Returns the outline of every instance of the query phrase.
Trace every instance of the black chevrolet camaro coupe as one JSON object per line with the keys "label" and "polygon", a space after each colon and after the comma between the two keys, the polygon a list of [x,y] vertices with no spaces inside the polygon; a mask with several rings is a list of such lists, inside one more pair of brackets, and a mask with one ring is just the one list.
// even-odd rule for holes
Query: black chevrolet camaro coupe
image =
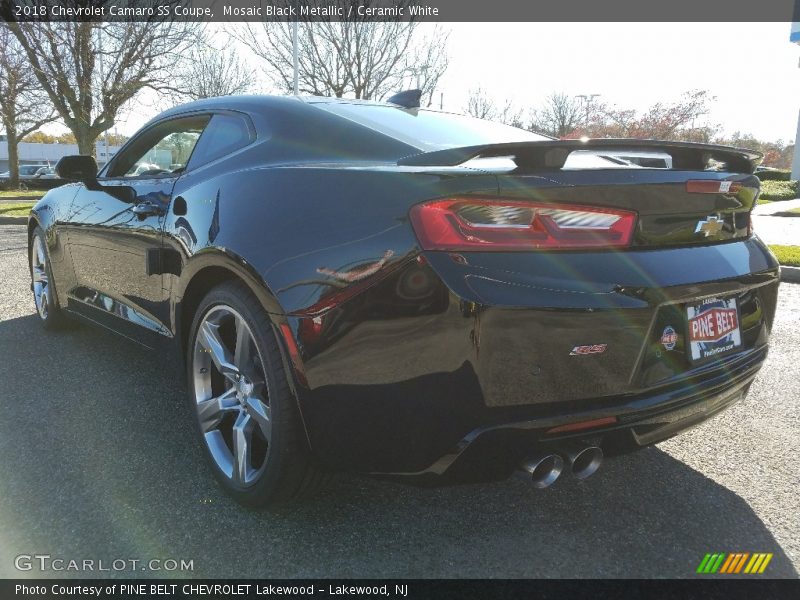
{"label": "black chevrolet camaro coupe", "polygon": [[[661,441],[716,414],[744,397],[766,356],[780,276],[776,260],[751,230],[751,212],[758,194],[757,153],[727,147],[643,140],[555,140],[503,125],[413,106],[405,97],[388,103],[293,97],[227,97],[178,106],[151,121],[98,173],[92,157],[67,157],[58,164],[59,175],[74,182],[48,192],[32,211],[29,222],[30,268],[37,311],[45,328],[57,327],[69,314],[176,357],[187,380],[189,410],[213,473],[232,496],[250,506],[291,501],[317,487],[328,471],[349,470],[421,483],[502,479],[516,472],[543,488],[561,476],[591,476],[607,453],[619,454]],[[650,168],[624,158],[655,157]]]}

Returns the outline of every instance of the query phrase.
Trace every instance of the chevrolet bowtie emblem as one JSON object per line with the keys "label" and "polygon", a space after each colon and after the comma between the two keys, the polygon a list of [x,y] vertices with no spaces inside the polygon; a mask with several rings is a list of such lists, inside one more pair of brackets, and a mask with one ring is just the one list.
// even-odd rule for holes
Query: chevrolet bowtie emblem
{"label": "chevrolet bowtie emblem", "polygon": [[707,237],[713,234],[716,234],[723,230],[724,221],[717,216],[709,216],[704,220],[699,221],[695,229],[695,233],[699,233],[701,232]]}

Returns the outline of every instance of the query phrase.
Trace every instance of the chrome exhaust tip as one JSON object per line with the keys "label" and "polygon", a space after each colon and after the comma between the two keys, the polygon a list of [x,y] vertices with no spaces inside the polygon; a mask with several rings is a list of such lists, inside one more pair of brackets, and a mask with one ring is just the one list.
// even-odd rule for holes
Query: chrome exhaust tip
{"label": "chrome exhaust tip", "polygon": [[563,470],[564,462],[560,455],[547,453],[529,457],[520,464],[520,469],[526,474],[526,478],[532,483],[535,488],[542,489],[549,487],[558,479]]}
{"label": "chrome exhaust tip", "polygon": [[570,470],[573,476],[580,480],[588,478],[598,470],[603,460],[603,453],[601,448],[596,446],[583,446],[569,445],[564,450],[564,454],[566,459],[570,466]]}

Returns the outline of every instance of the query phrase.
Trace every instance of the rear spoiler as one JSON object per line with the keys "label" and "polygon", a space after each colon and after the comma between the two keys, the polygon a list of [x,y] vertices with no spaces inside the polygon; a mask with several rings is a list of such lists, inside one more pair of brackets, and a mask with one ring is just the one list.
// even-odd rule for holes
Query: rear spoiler
{"label": "rear spoiler", "polygon": [[415,154],[398,160],[397,164],[403,166],[455,166],[475,158],[502,157],[512,156],[519,167],[528,170],[554,170],[561,169],[572,152],[584,150],[616,152],[635,151],[649,151],[669,154],[672,158],[674,170],[709,170],[752,173],[763,159],[763,154],[755,151],[725,146],[685,142],[632,139],[590,139],[586,140],[554,140],[477,145]]}

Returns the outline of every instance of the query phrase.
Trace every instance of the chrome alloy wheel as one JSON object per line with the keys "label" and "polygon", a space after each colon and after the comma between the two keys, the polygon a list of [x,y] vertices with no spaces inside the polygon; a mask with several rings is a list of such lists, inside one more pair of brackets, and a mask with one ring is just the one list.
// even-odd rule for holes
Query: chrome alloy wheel
{"label": "chrome alloy wheel", "polygon": [[42,320],[47,320],[48,316],[48,300],[50,292],[47,265],[47,255],[43,238],[39,235],[35,235],[31,248],[31,267],[32,289],[38,314]]}
{"label": "chrome alloy wheel", "polygon": [[218,304],[207,312],[198,326],[192,356],[193,382],[197,413],[202,433],[211,455],[218,468],[237,486],[246,487],[256,482],[266,466],[272,431],[271,412],[264,365],[252,332],[242,316],[229,306]]}

